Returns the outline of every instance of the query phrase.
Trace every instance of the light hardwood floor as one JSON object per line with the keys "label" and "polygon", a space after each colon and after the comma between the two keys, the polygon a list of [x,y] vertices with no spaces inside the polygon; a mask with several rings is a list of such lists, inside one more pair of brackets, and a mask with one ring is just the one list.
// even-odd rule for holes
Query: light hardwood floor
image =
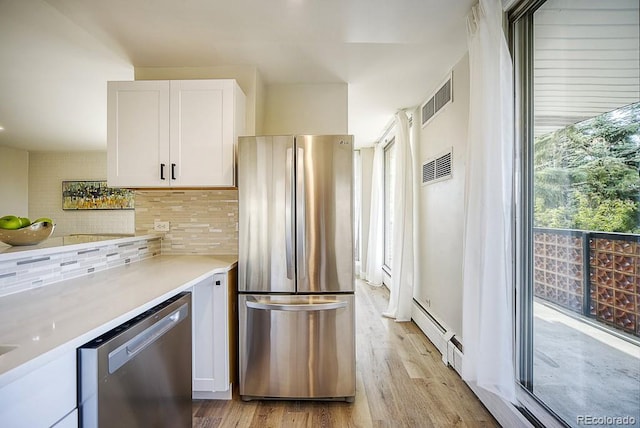
{"label": "light hardwood floor", "polygon": [[355,402],[351,404],[342,402],[276,401],[258,401],[242,402],[235,393],[232,401],[193,401],[193,426],[198,428],[221,427],[334,427],[338,428],[347,427],[495,427],[499,425],[455,372],[442,363],[440,354],[414,323],[398,323],[380,316],[387,306],[388,293],[384,288],[372,287],[361,281],[356,282],[356,320],[357,388]]}

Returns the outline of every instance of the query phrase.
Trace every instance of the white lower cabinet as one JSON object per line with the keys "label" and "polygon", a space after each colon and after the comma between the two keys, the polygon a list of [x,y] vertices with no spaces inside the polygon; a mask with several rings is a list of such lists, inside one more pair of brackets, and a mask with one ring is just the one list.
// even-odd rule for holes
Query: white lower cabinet
{"label": "white lower cabinet", "polygon": [[77,396],[76,381],[76,353],[74,349],[36,369],[0,389],[0,425],[4,428],[15,428],[62,427],[78,427],[77,413],[75,413]]}
{"label": "white lower cabinet", "polygon": [[[237,278],[237,268],[233,269],[225,273],[213,274],[192,287],[192,381],[193,399],[232,399],[232,385],[236,378],[237,338],[237,305],[236,300]],[[39,366],[34,365],[32,370],[12,382],[0,387],[0,428],[78,428],[79,424],[77,405],[77,357],[76,349],[72,349]]]}
{"label": "white lower cabinet", "polygon": [[232,393],[232,384],[235,374],[236,342],[235,338],[236,320],[235,302],[236,268],[227,273],[221,274],[215,274],[195,285],[192,290],[193,353],[192,370],[193,399],[231,399]]}
{"label": "white lower cabinet", "polygon": [[74,411],[69,414],[64,418],[53,426],[53,428],[78,428],[79,425],[78,412],[76,408]]}

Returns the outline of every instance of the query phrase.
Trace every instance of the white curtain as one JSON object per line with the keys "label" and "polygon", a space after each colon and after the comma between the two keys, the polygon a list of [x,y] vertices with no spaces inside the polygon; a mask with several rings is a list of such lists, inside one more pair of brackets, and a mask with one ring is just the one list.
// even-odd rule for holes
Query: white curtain
{"label": "white curtain", "polygon": [[382,266],[384,261],[384,254],[383,250],[384,240],[384,205],[384,150],[381,144],[376,144],[374,151],[374,155],[372,171],[371,200],[369,231],[365,275],[364,279],[371,284],[376,285],[381,285],[383,280]]}
{"label": "white curtain", "polygon": [[391,287],[389,304],[387,310],[383,315],[401,321],[410,321],[413,296],[414,270],[414,205],[413,201],[414,181],[413,155],[409,132],[409,121],[404,111],[399,111],[395,117],[396,132],[395,137],[395,173],[392,236]]}
{"label": "white curtain", "polygon": [[463,274],[463,334],[464,356],[462,372],[463,379],[490,391],[511,402],[515,402],[513,319],[512,214],[513,189],[512,184],[513,160],[514,98],[511,60],[502,28],[502,9],[500,0],[480,0],[467,18],[468,41],[470,64],[470,105],[467,152],[467,169],[465,193],[465,218]]}

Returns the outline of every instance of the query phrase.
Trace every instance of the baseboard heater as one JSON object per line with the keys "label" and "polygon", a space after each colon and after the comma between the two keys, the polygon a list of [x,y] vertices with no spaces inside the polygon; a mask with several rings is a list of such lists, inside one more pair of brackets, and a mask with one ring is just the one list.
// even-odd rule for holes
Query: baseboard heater
{"label": "baseboard heater", "polygon": [[[453,368],[461,377],[463,353],[462,343],[456,338],[455,334],[426,310],[416,299],[413,299],[414,304],[412,308],[412,319],[442,355],[442,360],[444,364]],[[533,425],[512,404],[505,401],[475,385],[468,383],[469,386],[483,404],[493,415],[501,426],[517,426],[533,428]]]}
{"label": "baseboard heater", "polygon": [[463,356],[462,349],[462,344],[456,337],[454,332],[449,329],[428,312],[420,302],[413,298],[414,303],[412,313],[413,320],[438,350],[442,356],[442,360],[444,364],[450,366],[460,374],[462,369],[462,360]]}

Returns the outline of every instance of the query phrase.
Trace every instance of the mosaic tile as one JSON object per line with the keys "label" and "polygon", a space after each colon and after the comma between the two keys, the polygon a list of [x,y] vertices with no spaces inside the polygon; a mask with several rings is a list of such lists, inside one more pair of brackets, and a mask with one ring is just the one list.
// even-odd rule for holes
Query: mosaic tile
{"label": "mosaic tile", "polygon": [[583,305],[582,297],[574,294],[570,294],[570,298],[569,305],[575,312],[582,313]]}
{"label": "mosaic tile", "polygon": [[[150,190],[136,192],[136,210],[135,223],[136,233],[144,234],[153,232],[153,225],[155,220],[169,221],[171,230],[163,236],[162,245],[162,253],[167,254],[210,254],[214,255],[229,254],[237,254],[238,238],[237,226],[238,218],[238,198],[236,189],[223,190],[187,190],[179,192]],[[189,209],[184,209],[187,203]]]}
{"label": "mosaic tile", "polygon": [[636,316],[634,313],[626,311],[616,308],[614,312],[614,324],[626,331],[635,332],[636,328]]}
{"label": "mosaic tile", "polygon": [[578,248],[572,248],[570,249],[570,253],[567,258],[567,260],[574,261],[572,262],[578,264],[582,265],[583,261],[583,251],[581,246]]}
{"label": "mosaic tile", "polygon": [[627,291],[631,293],[636,294],[636,290],[637,286],[636,283],[637,277],[633,275],[629,275],[618,272],[614,272],[614,280],[615,288]]}
{"label": "mosaic tile", "polygon": [[562,247],[558,247],[556,252],[557,256],[557,258],[563,261],[569,261],[570,259],[570,254],[572,250],[571,248],[564,246]]}
{"label": "mosaic tile", "polygon": [[609,270],[605,269],[595,269],[591,271],[595,274],[591,278],[591,280],[593,285],[605,286],[610,288],[613,287],[613,272]]}
{"label": "mosaic tile", "polygon": [[581,279],[572,278],[568,278],[568,282],[567,289],[571,292],[581,297],[583,294],[583,284]]}
{"label": "mosaic tile", "polygon": [[610,252],[612,249],[612,243],[610,240],[606,239],[595,239],[596,247],[597,251]]}
{"label": "mosaic tile", "polygon": [[567,271],[568,276],[581,280],[582,278],[583,273],[582,268],[582,264],[579,264],[571,263],[569,264],[568,265],[568,273]]}
{"label": "mosaic tile", "polygon": [[636,296],[631,293],[625,293],[624,291],[616,290],[614,291],[615,298],[615,304],[617,308],[627,311],[635,312],[636,306]]}
{"label": "mosaic tile", "polygon": [[102,244],[96,243],[96,247],[89,250],[67,251],[62,247],[60,253],[54,253],[45,257],[26,257],[22,259],[15,259],[0,263],[0,271],[4,272],[0,280],[0,297],[10,294],[27,290],[35,286],[41,287],[64,280],[77,277],[126,263],[126,260],[136,261],[160,254],[161,243],[159,238],[154,238],[130,242],[126,245],[111,244],[107,243]]}
{"label": "mosaic tile", "polygon": [[597,303],[597,316],[604,321],[611,323],[614,323],[614,310],[612,306],[605,305],[601,303]]}
{"label": "mosaic tile", "polygon": [[602,286],[598,286],[597,289],[597,294],[596,298],[598,303],[605,303],[609,305],[613,305],[615,297],[614,296],[614,292],[612,288]]}
{"label": "mosaic tile", "polygon": [[611,253],[604,252],[600,251],[597,251],[594,256],[596,261],[595,266],[602,268],[609,268],[609,269],[613,267],[613,259]]}
{"label": "mosaic tile", "polygon": [[615,255],[613,261],[613,269],[619,272],[627,273],[628,274],[632,274],[636,273],[636,258],[631,256],[619,255]]}
{"label": "mosaic tile", "polygon": [[545,274],[545,279],[548,285],[553,286],[551,287],[557,288],[558,284],[558,276],[555,274],[548,271]]}
{"label": "mosaic tile", "polygon": [[635,251],[635,248],[636,244],[632,242],[628,241],[617,240],[613,241],[613,251],[617,253],[621,253],[627,255],[634,255]]}

